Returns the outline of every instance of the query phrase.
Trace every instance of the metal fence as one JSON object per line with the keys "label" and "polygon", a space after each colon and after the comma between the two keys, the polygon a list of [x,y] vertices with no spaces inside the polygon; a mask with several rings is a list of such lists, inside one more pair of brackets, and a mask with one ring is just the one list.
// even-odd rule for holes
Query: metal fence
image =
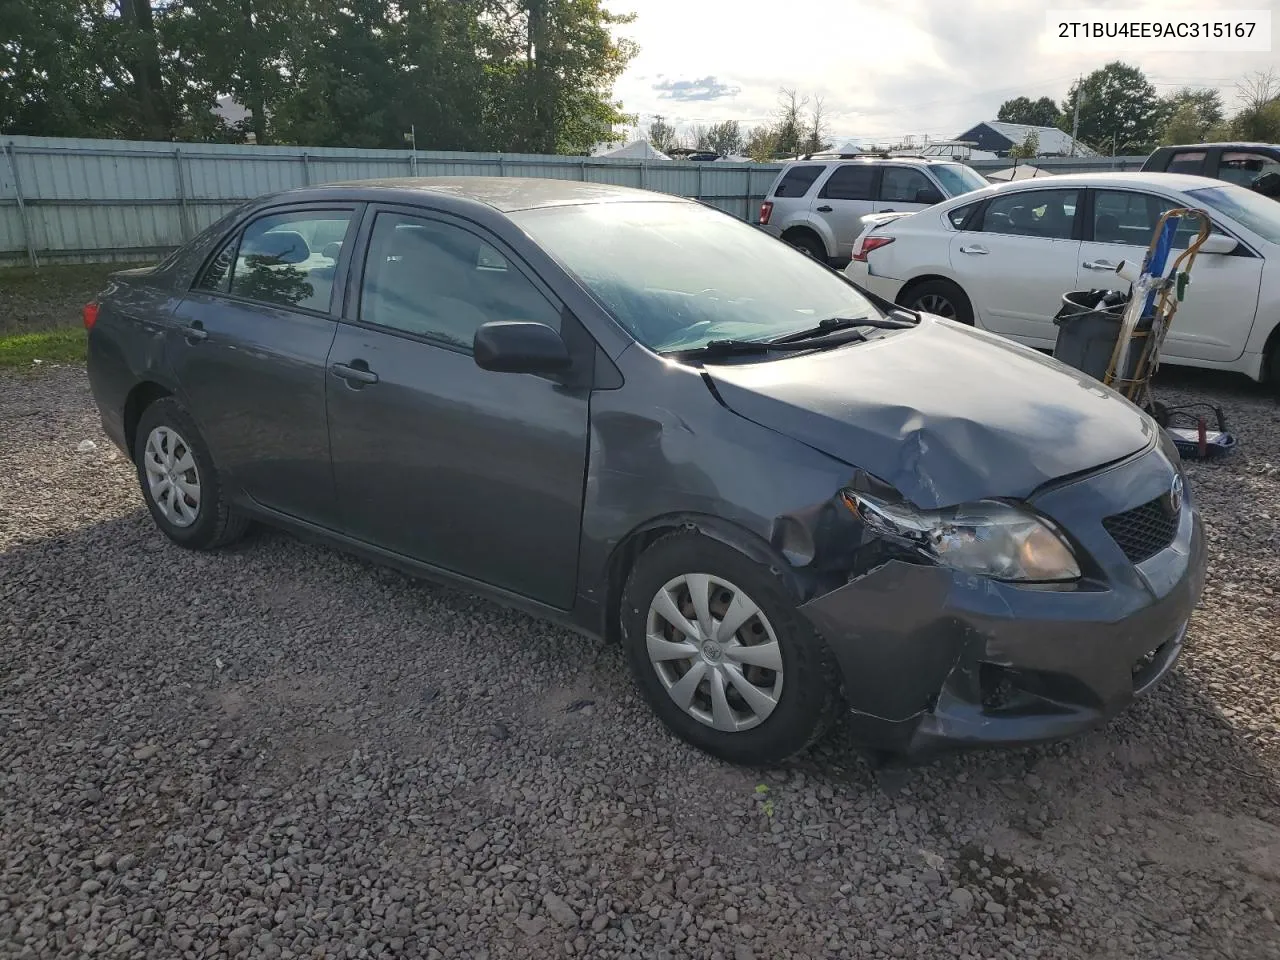
{"label": "metal fence", "polygon": [[[638,187],[699,199],[750,221],[782,164],[657,161],[488,153],[465,153],[211,144],[186,144],[14,136],[0,141],[0,265],[153,259],[174,248],[244,200],[271,192],[315,183],[397,176],[483,175],[563,178]],[[1063,159],[1034,161],[1045,173],[1137,167],[1143,158]],[[984,174],[1013,165],[1009,161],[975,161],[970,164]]]}
{"label": "metal fence", "polygon": [[699,199],[742,218],[751,219],[781,165],[745,163],[652,161],[537,155],[285,147],[220,144],[188,144],[24,137],[12,137],[0,144],[0,264],[150,259],[158,257],[209,225],[240,202],[270,192],[317,183],[385,177],[479,175],[561,178],[636,187]]}

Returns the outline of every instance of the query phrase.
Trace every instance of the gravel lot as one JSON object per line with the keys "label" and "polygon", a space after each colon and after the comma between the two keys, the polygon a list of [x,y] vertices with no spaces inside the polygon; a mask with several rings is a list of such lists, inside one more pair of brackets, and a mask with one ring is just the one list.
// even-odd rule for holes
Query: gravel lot
{"label": "gravel lot", "polygon": [[1212,578],[1179,671],[1155,695],[1101,732],[1049,748],[951,757],[922,768],[873,774],[841,734],[786,771],[748,771],[724,766],[670,739],[632,691],[620,652],[457,592],[426,585],[274,532],[260,532],[230,552],[199,556],[169,545],[146,517],[130,466],[102,436],[81,369],[0,378],[0,955],[7,957],[710,957],[886,957],[1129,958],[1280,957],[1280,535],[1280,409],[1259,390],[1234,379],[1178,375],[1172,389],[1225,403],[1243,447],[1228,463],[1190,466],[1212,536]]}

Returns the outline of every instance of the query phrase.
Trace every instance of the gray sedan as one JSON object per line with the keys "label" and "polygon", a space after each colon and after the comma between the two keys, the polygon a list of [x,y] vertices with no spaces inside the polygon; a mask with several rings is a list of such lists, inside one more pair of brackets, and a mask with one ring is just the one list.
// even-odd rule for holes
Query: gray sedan
{"label": "gray sedan", "polygon": [[304,187],[239,207],[156,267],[119,273],[86,313],[91,383],[107,434],[133,459],[154,523],[177,544],[203,550],[229,543],[254,519],[311,535],[422,576],[446,580],[624,645],[638,687],[671,731],[734,763],[773,763],[808,747],[842,714],[874,750],[915,756],[946,746],[1020,743],[1082,731],[1122,709],[1171,670],[1204,581],[1205,552],[1198,511],[1174,449],[1150,418],[1097,382],[994,335],[894,306],[753,227],[698,203],[641,191],[566,181],[457,177]]}

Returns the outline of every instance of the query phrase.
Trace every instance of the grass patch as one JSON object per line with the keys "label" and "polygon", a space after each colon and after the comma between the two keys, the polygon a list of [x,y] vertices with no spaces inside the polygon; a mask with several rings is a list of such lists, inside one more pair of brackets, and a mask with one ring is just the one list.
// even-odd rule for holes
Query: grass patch
{"label": "grass patch", "polygon": [[84,363],[87,343],[86,330],[72,328],[65,329],[0,337],[0,369],[39,368],[42,364],[55,363]]}

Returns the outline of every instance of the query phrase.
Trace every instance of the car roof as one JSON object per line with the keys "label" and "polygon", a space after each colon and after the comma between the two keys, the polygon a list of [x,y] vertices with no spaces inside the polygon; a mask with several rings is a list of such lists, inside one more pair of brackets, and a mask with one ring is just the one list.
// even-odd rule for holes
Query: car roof
{"label": "car roof", "polygon": [[991,188],[1002,191],[1023,188],[1040,188],[1080,186],[1085,187],[1133,187],[1141,185],[1184,191],[1207,187],[1224,187],[1224,181],[1196,175],[1156,172],[1124,172],[1107,171],[1073,174],[1055,174],[995,184]]}
{"label": "car roof", "polygon": [[890,157],[864,157],[851,156],[843,158],[817,157],[808,160],[792,158],[786,161],[786,166],[801,165],[860,164],[905,164],[930,165],[944,163],[949,164],[964,163],[949,157],[928,157],[912,156]]}
{"label": "car roof", "polygon": [[346,199],[391,202],[420,200],[424,194],[450,197],[484,204],[504,213],[550,206],[620,202],[664,201],[686,203],[694,202],[677,196],[603,183],[558,179],[492,176],[457,176],[453,177],[411,177],[342,181],[298,188],[274,195],[271,200]]}
{"label": "car roof", "polygon": [[1239,141],[1220,141],[1218,142],[1178,144],[1161,147],[1160,150],[1174,150],[1220,148],[1265,148],[1276,149],[1280,144],[1261,142]]}

